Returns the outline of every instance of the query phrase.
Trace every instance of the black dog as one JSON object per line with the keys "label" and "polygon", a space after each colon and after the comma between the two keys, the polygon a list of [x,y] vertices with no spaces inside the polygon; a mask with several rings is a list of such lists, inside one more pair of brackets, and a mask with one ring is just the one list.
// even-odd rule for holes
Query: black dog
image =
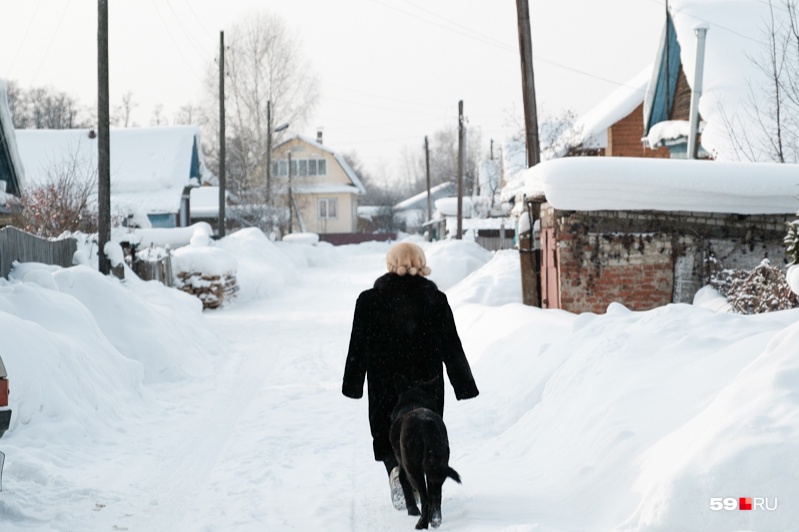
{"label": "black dog", "polygon": [[[416,382],[412,383],[402,376],[396,375],[394,379],[399,398],[391,416],[390,441],[400,467],[400,479],[409,515],[421,515],[415,529],[427,529],[430,523],[435,529],[441,524],[441,515],[442,485],[448,476],[457,482],[461,482],[459,474],[448,465],[450,452],[446,427],[441,416],[436,411],[434,395],[426,390],[435,389],[438,379],[421,383]],[[414,495],[413,490],[417,492],[423,509],[420,514]]]}

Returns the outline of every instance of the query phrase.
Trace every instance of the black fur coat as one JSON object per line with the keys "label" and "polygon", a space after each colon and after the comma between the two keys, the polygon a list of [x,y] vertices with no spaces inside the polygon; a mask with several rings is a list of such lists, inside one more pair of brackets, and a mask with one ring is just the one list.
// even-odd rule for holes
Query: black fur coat
{"label": "black fur coat", "polygon": [[388,273],[377,279],[373,288],[361,293],[356,304],[349,348],[344,374],[342,392],[346,397],[359,398],[363,395],[364,378],[368,375],[369,420],[372,434],[375,459],[379,461],[394,455],[389,440],[390,414],[398,398],[393,382],[394,374],[400,374],[412,381],[438,378],[439,385],[435,395],[439,414],[443,415],[444,399],[443,363],[457,399],[468,399],[478,395],[478,390],[458,336],[452,312],[445,294],[439,290],[433,282],[423,277]]}

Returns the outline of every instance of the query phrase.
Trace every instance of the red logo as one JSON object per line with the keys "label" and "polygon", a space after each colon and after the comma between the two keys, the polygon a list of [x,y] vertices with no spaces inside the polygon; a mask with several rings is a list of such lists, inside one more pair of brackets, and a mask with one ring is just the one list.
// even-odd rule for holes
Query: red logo
{"label": "red logo", "polygon": [[739,510],[752,510],[752,498],[739,498]]}

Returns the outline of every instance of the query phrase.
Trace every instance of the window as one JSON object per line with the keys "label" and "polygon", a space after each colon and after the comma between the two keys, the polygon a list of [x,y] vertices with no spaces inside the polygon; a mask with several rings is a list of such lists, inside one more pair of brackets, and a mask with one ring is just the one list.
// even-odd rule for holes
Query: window
{"label": "window", "polygon": [[337,198],[323,198],[318,200],[318,217],[320,220],[331,219],[337,219]]}
{"label": "window", "polygon": [[[292,177],[321,176],[326,176],[326,159],[292,159],[291,164],[291,173]],[[273,175],[280,176],[288,176],[288,163],[287,158],[273,162]]]}

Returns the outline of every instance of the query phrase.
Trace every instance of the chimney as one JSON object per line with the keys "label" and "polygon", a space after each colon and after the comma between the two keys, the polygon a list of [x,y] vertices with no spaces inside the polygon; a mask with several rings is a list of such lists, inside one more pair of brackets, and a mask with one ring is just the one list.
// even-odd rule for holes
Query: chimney
{"label": "chimney", "polygon": [[707,26],[700,24],[694,28],[697,39],[696,59],[693,88],[690,105],[690,110],[689,135],[687,147],[687,159],[696,159],[698,148],[697,144],[699,122],[698,111],[698,106],[702,91],[705,48],[706,34],[708,30]]}
{"label": "chimney", "polygon": [[323,144],[323,133],[321,128],[320,127],[317,131],[317,140],[316,138],[317,143],[322,144]]}

